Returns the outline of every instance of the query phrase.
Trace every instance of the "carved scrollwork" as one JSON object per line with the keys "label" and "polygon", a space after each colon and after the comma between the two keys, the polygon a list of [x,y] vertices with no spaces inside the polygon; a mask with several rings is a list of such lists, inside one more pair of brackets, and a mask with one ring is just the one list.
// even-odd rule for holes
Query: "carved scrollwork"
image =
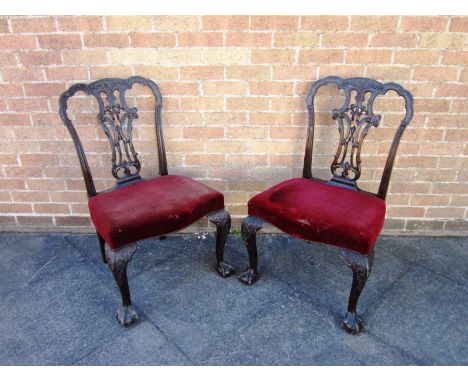
{"label": "carved scrollwork", "polygon": [[103,113],[97,117],[111,145],[112,155],[112,175],[119,181],[131,177],[135,177],[139,174],[141,166],[138,156],[134,148],[132,138],[133,120],[138,118],[137,108],[125,109],[121,104],[115,102],[106,106]]}
{"label": "carved scrollwork", "polygon": [[[334,109],[332,118],[337,121],[340,137],[336,153],[334,156],[334,160],[331,166],[331,171],[334,177],[343,179],[346,181],[356,182],[361,175],[361,150],[364,139],[367,135],[370,127],[378,127],[381,117],[373,115],[371,109],[369,110],[367,105],[364,104],[365,96],[364,92],[361,93],[357,92],[356,97],[356,103],[351,104],[343,110]],[[349,158],[346,157],[349,151]]]}
{"label": "carved scrollwork", "polygon": [[149,87],[155,98],[155,124],[157,141],[159,165],[159,175],[167,175],[167,164],[163,137],[162,133],[161,116],[162,99],[158,87],[153,81],[137,76],[126,79],[112,78],[105,78],[88,84],[80,83],[74,85],[62,94],[59,101],[61,118],[70,133],[75,145],[88,192],[88,198],[97,195],[90,169],[80,140],[76,130],[67,114],[68,99],[80,91],[95,97],[99,105],[98,122],[105,133],[111,146],[112,156],[112,174],[117,180],[117,185],[121,186],[130,182],[140,179],[140,172],[141,164],[137,153],[134,148],[132,137],[133,127],[133,121],[138,118],[137,108],[132,108],[127,105],[126,98],[126,92],[136,83]]}
{"label": "carved scrollwork", "polygon": [[[378,127],[382,116],[373,114],[373,106],[375,99],[391,90],[395,91],[398,95],[404,98],[406,112],[404,117],[401,121],[396,133],[389,152],[377,194],[380,198],[385,199],[395,156],[398,145],[404,130],[412,118],[413,114],[413,96],[401,86],[395,83],[389,83],[383,84],[372,79],[360,77],[344,79],[336,76],[329,76],[313,83],[310,91],[307,96],[307,103],[309,115],[309,121],[304,160],[303,177],[308,178],[313,178],[311,169],[315,122],[314,99],[320,87],[329,84],[334,84],[340,89],[344,91],[345,98],[341,108],[333,110],[332,118],[337,121],[340,136],[337,149],[331,166],[332,178],[330,182],[354,189],[358,188],[356,182],[361,177],[361,151],[363,142],[371,127]],[[352,94],[356,100],[352,103]]]}

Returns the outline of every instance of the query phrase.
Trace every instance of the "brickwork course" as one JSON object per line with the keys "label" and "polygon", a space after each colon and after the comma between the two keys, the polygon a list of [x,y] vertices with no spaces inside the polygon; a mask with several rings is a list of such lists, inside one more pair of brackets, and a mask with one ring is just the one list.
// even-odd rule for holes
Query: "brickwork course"
{"label": "brickwork course", "polygon": [[[387,216],[384,233],[443,235],[467,234],[468,228],[468,84],[468,17],[461,16],[54,16],[3,16],[0,23],[0,231],[92,231],[84,183],[73,143],[58,114],[58,98],[73,83],[89,82],[106,77],[144,76],[157,82],[163,97],[163,125],[169,173],[190,176],[224,193],[226,205],[236,227],[247,214],[247,199],[279,181],[302,175],[307,119],[305,97],[313,81],[332,74],[342,77],[365,76],[384,82],[397,82],[413,93],[415,114],[401,141],[387,199]],[[361,188],[376,192],[391,140],[404,112],[404,103],[393,92],[375,104],[375,112],[383,115],[381,126],[372,130],[363,145]],[[71,101],[69,109],[83,142],[98,190],[113,186],[108,141],[97,123],[95,101],[82,95]],[[337,144],[338,133],[330,111],[343,100],[336,89],[326,87],[317,96],[317,128],[313,162],[314,175],[327,179]],[[139,118],[135,124],[135,146],[142,161],[144,177],[158,172],[152,100],[145,89],[134,88],[130,97],[139,108]],[[212,229],[205,219],[187,230],[192,232]]]}

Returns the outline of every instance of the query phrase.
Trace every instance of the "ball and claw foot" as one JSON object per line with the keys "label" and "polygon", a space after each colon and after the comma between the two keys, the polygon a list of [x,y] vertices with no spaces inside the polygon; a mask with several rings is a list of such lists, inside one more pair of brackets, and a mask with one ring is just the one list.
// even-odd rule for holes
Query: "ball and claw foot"
{"label": "ball and claw foot", "polygon": [[351,334],[358,334],[362,331],[363,327],[363,320],[355,313],[347,312],[346,315],[341,317],[340,320],[340,325],[342,329]]}
{"label": "ball and claw foot", "polygon": [[249,286],[250,286],[255,283],[258,278],[258,273],[251,268],[249,268],[239,276],[239,281]]}
{"label": "ball and claw foot", "polygon": [[134,309],[131,305],[127,306],[122,305],[117,309],[116,314],[116,318],[120,325],[123,326],[129,326],[137,322],[139,318],[138,315]]}
{"label": "ball and claw foot", "polygon": [[232,266],[227,263],[223,261],[222,261],[216,266],[216,270],[220,276],[221,275],[224,278],[228,277],[234,273],[236,271],[235,270]]}

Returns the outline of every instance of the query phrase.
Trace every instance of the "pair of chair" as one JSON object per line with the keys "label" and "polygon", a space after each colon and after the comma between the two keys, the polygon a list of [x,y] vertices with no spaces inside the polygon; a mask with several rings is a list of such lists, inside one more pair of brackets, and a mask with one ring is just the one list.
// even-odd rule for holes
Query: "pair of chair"
{"label": "pair of chair", "polygon": [[[356,313],[357,302],[371,270],[374,252],[373,247],[383,225],[386,211],[385,200],[393,164],[400,139],[413,114],[413,100],[411,94],[396,83],[383,84],[367,78],[351,78],[327,77],[314,83],[307,97],[309,119],[303,173],[303,177],[285,181],[253,197],[248,203],[248,215],[242,223],[241,233],[249,255],[250,267],[240,275],[239,281],[251,286],[258,278],[256,234],[265,220],[287,233],[305,240],[328,244],[339,248],[354,273],[347,312],[341,319],[341,327],[354,335],[362,330],[362,320]],[[184,228],[205,216],[216,225],[216,270],[223,278],[233,274],[235,269],[222,259],[224,248],[231,224],[230,214],[224,209],[224,198],[222,194],[188,177],[168,175],[161,121],[162,98],[157,86],[153,81],[140,77],[125,79],[107,78],[88,84],[75,84],[60,96],[60,116],[70,133],[77,151],[87,190],[90,215],[96,229],[103,261],[109,265],[121,293],[122,305],[117,309],[116,318],[121,325],[130,325],[138,320],[138,315],[132,306],[127,277],[127,265],[136,249],[136,242],[147,238],[165,235]],[[392,90],[405,99],[406,113],[398,128],[389,152],[377,195],[359,189],[356,182],[361,174],[361,147],[369,129],[379,125],[381,117],[373,113],[373,105],[376,98]],[[97,193],[82,144],[67,111],[68,100],[78,91],[95,97],[99,106],[98,120],[108,139],[112,150],[112,172],[117,184],[111,189]],[[334,84],[344,92],[345,98],[341,108],[333,110],[333,119],[337,121],[340,138],[331,168],[333,178],[328,182],[313,177],[311,168],[315,121],[314,99],[319,88],[327,84]],[[149,87],[155,98],[155,120],[160,176],[144,180],[140,175],[141,164],[132,142],[133,121],[138,118],[137,109],[128,106],[125,93],[136,83]]]}

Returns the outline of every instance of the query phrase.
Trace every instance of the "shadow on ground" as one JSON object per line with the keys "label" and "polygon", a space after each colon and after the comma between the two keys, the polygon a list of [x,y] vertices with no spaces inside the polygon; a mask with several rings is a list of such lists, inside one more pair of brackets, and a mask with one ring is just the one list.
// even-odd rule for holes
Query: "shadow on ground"
{"label": "shadow on ground", "polygon": [[[0,364],[5,365],[406,365],[468,365],[468,238],[381,237],[377,244],[373,271],[357,307],[365,321],[365,331],[357,337],[344,333],[337,323],[337,315],[345,311],[352,275],[335,248],[307,243],[282,235],[262,235],[258,237],[260,278],[254,286],[246,287],[234,278],[223,279],[214,272],[214,235],[171,235],[165,240],[148,240],[141,243],[128,271],[134,305],[141,317],[140,323],[129,328],[120,328],[114,317],[115,308],[120,304],[120,295],[107,266],[101,262],[95,235],[62,234],[0,234],[0,296],[3,302],[0,312]],[[224,257],[240,271],[247,267],[247,256],[240,237],[230,236]]]}

